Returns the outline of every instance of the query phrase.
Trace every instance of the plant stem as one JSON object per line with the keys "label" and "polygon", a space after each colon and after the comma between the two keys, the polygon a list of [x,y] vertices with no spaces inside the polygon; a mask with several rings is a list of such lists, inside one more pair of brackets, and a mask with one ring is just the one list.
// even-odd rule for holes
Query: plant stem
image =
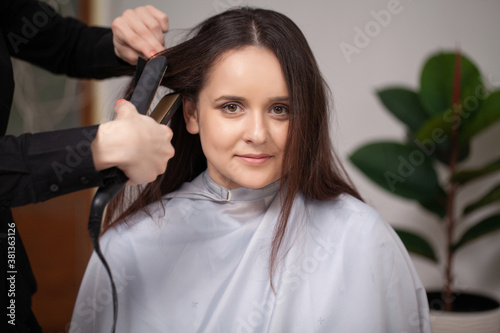
{"label": "plant stem", "polygon": [[[447,202],[447,215],[448,217],[446,225],[446,259],[445,274],[444,297],[445,311],[453,311],[453,293],[452,289],[453,283],[453,275],[452,270],[453,252],[452,247],[455,220],[454,213],[454,208],[456,192],[456,184],[452,182],[449,188]],[[453,149],[449,167],[450,176],[454,174],[456,166],[456,155],[458,149]]]}
{"label": "plant stem", "polygon": [[[451,180],[448,192],[447,205],[447,215],[448,217],[446,225],[446,259],[445,276],[444,295],[445,311],[453,311],[453,279],[452,264],[454,251],[453,250],[453,239],[455,224],[455,216],[454,211],[456,196],[457,184]],[[459,151],[458,138],[458,134],[460,111],[460,105],[454,105],[454,115],[451,140],[451,147],[449,167],[449,175],[450,177],[455,174]]]}
{"label": "plant stem", "polygon": [[[445,274],[444,297],[445,311],[453,311],[453,278],[452,265],[454,252],[452,247],[455,223],[455,204],[457,185],[454,181],[450,181],[450,185],[448,190],[447,207],[447,214],[448,218],[446,226],[446,261]],[[460,106],[461,64],[461,56],[458,50],[455,57],[455,63],[453,89],[452,105],[454,113],[451,136],[451,144],[449,166],[449,175],[450,179],[455,174],[459,151],[458,136],[459,132],[461,108]]]}

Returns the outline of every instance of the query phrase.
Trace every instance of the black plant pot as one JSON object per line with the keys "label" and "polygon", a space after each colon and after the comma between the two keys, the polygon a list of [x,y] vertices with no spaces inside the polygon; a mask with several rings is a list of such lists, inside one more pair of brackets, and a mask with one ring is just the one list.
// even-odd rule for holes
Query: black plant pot
{"label": "black plant pot", "polygon": [[444,312],[444,307],[443,294],[440,292],[427,292],[428,301],[431,312],[431,323],[434,333],[449,332],[453,332],[496,333],[500,332],[500,303],[494,299],[490,297],[482,295],[462,292],[457,292],[453,293],[453,308],[452,312]]}
{"label": "black plant pot", "polygon": [[[453,295],[453,312],[467,312],[488,311],[496,309],[500,306],[499,302],[489,297],[476,294],[465,293],[455,292]],[[444,310],[444,306],[443,295],[441,292],[428,292],[427,294],[430,310]]]}

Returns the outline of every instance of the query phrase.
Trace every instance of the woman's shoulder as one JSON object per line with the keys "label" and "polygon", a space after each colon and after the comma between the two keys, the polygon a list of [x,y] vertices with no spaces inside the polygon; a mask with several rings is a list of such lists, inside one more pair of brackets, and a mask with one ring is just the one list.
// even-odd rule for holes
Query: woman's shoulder
{"label": "woman's shoulder", "polygon": [[373,222],[373,221],[381,218],[380,214],[372,207],[364,202],[348,194],[344,193],[333,199],[327,200],[307,200],[305,203],[308,212],[318,218],[323,217],[327,220],[343,223],[347,221],[363,221],[364,223]]}
{"label": "woman's shoulder", "polygon": [[311,203],[314,207],[307,216],[306,226],[307,230],[307,241],[313,246],[321,245],[327,252],[332,254],[330,258],[332,266],[338,258],[333,254],[338,253],[342,259],[358,264],[351,267],[351,272],[357,272],[366,269],[375,270],[380,269],[388,271],[378,272],[390,279],[390,269],[397,266],[399,270],[403,271],[413,277],[417,276],[405,247],[392,227],[374,208],[360,200],[348,195],[344,194],[333,200],[313,202]]}
{"label": "woman's shoulder", "polygon": [[349,239],[355,238],[359,241],[376,242],[382,242],[388,239],[394,239],[395,234],[394,231],[387,221],[381,216],[377,210],[364,202],[348,194],[342,194],[333,199],[321,201],[315,200],[305,201],[306,210],[307,226],[312,234],[321,235],[331,235],[331,237],[346,237]]}

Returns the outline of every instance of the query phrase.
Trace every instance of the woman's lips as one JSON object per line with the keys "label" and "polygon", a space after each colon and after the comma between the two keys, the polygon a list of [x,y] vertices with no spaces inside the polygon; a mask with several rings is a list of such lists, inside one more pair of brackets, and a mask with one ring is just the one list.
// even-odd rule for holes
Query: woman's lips
{"label": "woman's lips", "polygon": [[263,164],[269,160],[272,156],[273,155],[263,154],[245,154],[243,155],[236,155],[239,159],[248,164],[253,165],[259,165]]}

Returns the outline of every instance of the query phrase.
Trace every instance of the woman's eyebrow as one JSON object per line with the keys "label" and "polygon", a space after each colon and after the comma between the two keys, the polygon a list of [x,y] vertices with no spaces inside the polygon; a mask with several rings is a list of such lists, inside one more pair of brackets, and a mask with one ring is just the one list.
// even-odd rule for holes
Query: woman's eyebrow
{"label": "woman's eyebrow", "polygon": [[279,97],[274,97],[269,99],[269,102],[287,102],[289,101],[289,97],[287,96],[277,96]]}
{"label": "woman's eyebrow", "polygon": [[243,102],[247,100],[243,97],[237,96],[232,96],[224,95],[222,96],[221,96],[214,100],[217,101],[215,102],[224,100],[233,101],[241,101]]}
{"label": "woman's eyebrow", "polygon": [[[229,101],[240,101],[244,102],[248,100],[247,99],[243,97],[239,96],[224,95],[219,97],[214,101],[220,101],[224,100]],[[287,96],[276,96],[278,97],[273,97],[268,100],[270,102],[287,102],[289,101],[289,97]]]}

